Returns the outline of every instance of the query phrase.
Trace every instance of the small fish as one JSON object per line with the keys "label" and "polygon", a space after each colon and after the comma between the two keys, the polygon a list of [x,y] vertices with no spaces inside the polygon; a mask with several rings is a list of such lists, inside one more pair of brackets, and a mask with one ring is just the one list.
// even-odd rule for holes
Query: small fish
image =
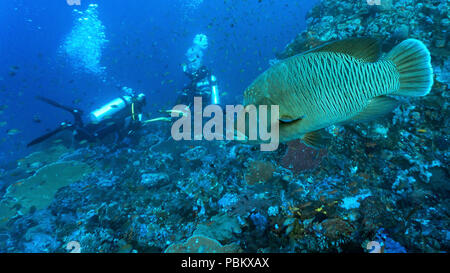
{"label": "small fish", "polygon": [[281,143],[296,139],[300,139],[309,146],[320,148],[326,147],[327,137],[323,129],[331,125],[340,125],[355,122],[366,122],[381,117],[395,109],[398,105],[398,101],[387,95],[408,96],[424,96],[429,93],[433,84],[433,73],[431,63],[430,52],[421,41],[414,39],[407,39],[396,46],[384,56],[380,58],[380,44],[376,39],[368,38],[355,38],[330,43],[280,61],[261,74],[246,90],[244,94],[244,105],[278,105],[280,118],[279,129],[279,139]]}
{"label": "small fish", "polygon": [[42,120],[41,119],[38,115],[34,115],[33,118],[33,122],[37,123],[41,123]]}
{"label": "small fish", "polygon": [[312,204],[312,202],[306,202],[306,203],[301,205],[301,208],[305,208],[311,206]]}
{"label": "small fish", "polygon": [[18,134],[22,132],[18,129],[9,129],[7,132],[8,135],[13,136]]}
{"label": "small fish", "polygon": [[332,191],[328,193],[328,195],[332,195],[338,192],[338,190],[332,190]]}
{"label": "small fish", "polygon": [[365,147],[371,148],[375,147],[377,144],[374,142],[369,142],[365,144],[367,146]]}
{"label": "small fish", "polygon": [[[10,173],[10,176],[14,177],[18,176],[23,172],[17,171],[13,171],[15,172]],[[19,185],[23,182],[15,182],[17,183],[13,184],[14,185]]]}

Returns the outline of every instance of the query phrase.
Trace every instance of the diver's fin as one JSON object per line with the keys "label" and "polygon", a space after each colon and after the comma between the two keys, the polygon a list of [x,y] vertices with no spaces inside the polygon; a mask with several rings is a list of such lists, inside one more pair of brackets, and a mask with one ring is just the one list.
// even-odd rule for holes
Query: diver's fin
{"label": "diver's fin", "polygon": [[83,127],[83,121],[82,119],[83,111],[79,109],[77,109],[62,105],[57,102],[52,100],[45,97],[40,96],[36,96],[36,99],[40,100],[48,104],[53,106],[64,110],[69,112],[74,116],[75,124],[81,126],[79,127]]}
{"label": "diver's fin", "polygon": [[341,53],[346,54],[358,59],[362,60],[366,62],[375,62],[379,59],[381,50],[380,44],[378,40],[374,38],[352,38],[338,41],[330,42],[310,50],[304,53],[326,52],[330,52]]}
{"label": "diver's fin", "polygon": [[381,117],[391,112],[399,105],[398,101],[390,97],[380,96],[381,97],[376,97],[371,100],[365,109],[360,112],[354,116],[349,120],[359,122],[365,122],[373,120]]}
{"label": "diver's fin", "polygon": [[36,96],[36,99],[40,100],[48,104],[58,108],[62,109],[71,113],[75,111],[73,110],[77,110],[76,109],[66,106],[62,105],[57,102],[42,96]]}
{"label": "diver's fin", "polygon": [[407,39],[392,49],[386,56],[386,58],[392,61],[396,66],[400,75],[399,82],[400,80],[400,86],[399,90],[391,94],[407,96],[423,96],[429,93],[433,85],[433,69],[432,69],[430,53],[426,46],[421,41],[414,39]]}
{"label": "diver's fin", "polygon": [[302,141],[307,145],[316,149],[325,148],[327,143],[329,142],[329,135],[326,134],[325,130],[320,129],[316,131],[310,132],[306,134],[302,137]]}
{"label": "diver's fin", "polygon": [[50,138],[60,132],[64,130],[69,129],[69,127],[58,127],[58,128],[37,138],[33,140],[27,144],[27,147],[30,147],[45,141],[46,140]]}

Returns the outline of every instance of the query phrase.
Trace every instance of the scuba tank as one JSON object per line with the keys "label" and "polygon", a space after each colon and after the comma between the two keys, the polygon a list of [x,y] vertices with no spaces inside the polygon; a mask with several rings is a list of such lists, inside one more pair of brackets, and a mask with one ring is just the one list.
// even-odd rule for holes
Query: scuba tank
{"label": "scuba tank", "polygon": [[100,108],[95,110],[90,113],[90,118],[91,122],[95,123],[99,123],[104,120],[111,118],[116,114],[121,111],[134,102],[142,103],[145,99],[145,95],[141,93],[134,98],[130,96],[123,96],[115,99],[106,104]]}
{"label": "scuba tank", "polygon": [[217,81],[216,77],[213,75],[211,75],[211,104],[216,105],[220,104],[219,92],[218,88]]}

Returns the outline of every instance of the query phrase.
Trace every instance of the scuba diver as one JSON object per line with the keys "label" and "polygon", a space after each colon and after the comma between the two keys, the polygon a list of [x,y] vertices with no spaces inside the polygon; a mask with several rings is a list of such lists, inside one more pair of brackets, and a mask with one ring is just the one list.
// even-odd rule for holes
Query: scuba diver
{"label": "scuba diver", "polygon": [[62,105],[50,99],[38,95],[37,99],[60,109],[67,111],[72,114],[74,118],[74,122],[62,122],[58,128],[33,140],[27,144],[27,148],[42,142],[63,131],[72,131],[75,139],[79,141],[85,140],[89,142],[93,142],[104,139],[106,136],[115,134],[116,139],[122,139],[128,136],[133,136],[141,126],[150,122],[162,120],[156,119],[143,121],[143,108],[146,103],[145,94],[135,94],[131,89],[124,87],[123,90],[127,92],[127,95],[122,96],[111,101],[100,108],[90,113],[90,123],[84,124],[82,117],[84,112],[82,110]]}
{"label": "scuba diver", "polygon": [[177,99],[177,104],[190,105],[193,101],[194,97],[202,97],[204,104],[213,104],[220,105],[219,95],[219,91],[216,77],[202,64],[203,60],[203,51],[207,49],[208,45],[208,40],[206,35],[202,34],[197,34],[193,40],[193,44],[186,53],[187,60],[187,64],[183,64],[183,72],[187,75],[190,80],[189,84],[183,88]]}
{"label": "scuba diver", "polygon": [[177,104],[181,104],[190,105],[193,101],[195,97],[203,97],[203,103],[220,105],[219,92],[216,78],[205,66],[201,66],[198,70],[189,72],[185,71],[185,74],[189,77],[190,81],[188,85],[184,87],[182,91],[179,95],[177,99]]}

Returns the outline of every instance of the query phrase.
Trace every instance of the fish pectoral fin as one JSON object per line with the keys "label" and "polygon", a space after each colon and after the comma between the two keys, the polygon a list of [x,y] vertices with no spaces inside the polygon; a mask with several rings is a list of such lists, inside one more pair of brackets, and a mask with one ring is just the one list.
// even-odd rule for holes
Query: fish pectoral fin
{"label": "fish pectoral fin", "polygon": [[330,139],[330,137],[323,128],[319,130],[307,133],[303,136],[301,140],[307,145],[314,148],[318,149],[325,148],[328,143]]}
{"label": "fish pectoral fin", "polygon": [[358,59],[362,60],[366,62],[375,62],[379,59],[381,50],[380,44],[378,40],[374,38],[352,38],[348,39],[327,43],[323,45],[304,53],[326,52],[330,52],[341,53],[346,54]]}
{"label": "fish pectoral fin", "polygon": [[295,118],[292,117],[288,115],[282,115],[279,119],[280,122],[283,123],[291,123],[299,121],[303,119],[305,117],[303,116]]}
{"label": "fish pectoral fin", "polygon": [[389,113],[393,111],[399,104],[399,102],[393,98],[382,96],[376,97],[371,100],[365,109],[360,112],[351,118],[350,120],[356,122],[365,122],[377,119],[384,116]]}

